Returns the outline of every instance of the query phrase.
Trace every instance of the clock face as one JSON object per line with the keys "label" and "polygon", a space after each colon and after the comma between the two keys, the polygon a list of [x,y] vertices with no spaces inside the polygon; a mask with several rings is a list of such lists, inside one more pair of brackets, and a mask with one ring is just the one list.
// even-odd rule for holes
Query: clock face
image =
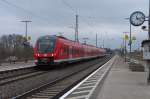
{"label": "clock face", "polygon": [[133,12],[130,17],[130,23],[135,26],[139,26],[143,24],[145,20],[145,16],[142,12],[138,11],[134,12]]}

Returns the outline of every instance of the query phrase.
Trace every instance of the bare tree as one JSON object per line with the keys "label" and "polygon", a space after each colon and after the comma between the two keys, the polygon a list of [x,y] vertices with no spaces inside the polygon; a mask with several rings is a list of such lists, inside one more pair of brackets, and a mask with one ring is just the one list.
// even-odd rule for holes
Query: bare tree
{"label": "bare tree", "polygon": [[32,59],[33,57],[33,48],[28,41],[27,43],[25,39],[22,35],[14,34],[10,34],[8,35],[4,35],[0,37],[0,59],[1,61],[6,59],[7,58],[11,56],[14,56],[21,60],[22,59]]}

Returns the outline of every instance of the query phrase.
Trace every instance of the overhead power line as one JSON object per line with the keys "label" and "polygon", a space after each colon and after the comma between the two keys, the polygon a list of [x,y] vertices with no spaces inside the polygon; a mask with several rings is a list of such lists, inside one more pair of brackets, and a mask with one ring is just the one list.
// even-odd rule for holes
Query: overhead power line
{"label": "overhead power line", "polygon": [[67,7],[73,11],[73,13],[77,14],[77,10],[74,9],[69,3],[64,0],[62,0],[63,4]]}
{"label": "overhead power line", "polygon": [[38,18],[46,21],[46,23],[48,19],[40,16],[34,13],[33,12],[26,9],[22,7],[10,2],[6,0],[0,0],[10,6],[14,7],[24,12],[29,14]]}
{"label": "overhead power line", "polygon": [[90,22],[85,22],[84,18],[78,14],[77,14],[77,10],[76,10],[67,2],[65,1],[67,0],[62,0],[63,4],[67,7],[72,11],[74,12],[72,13],[74,13],[79,16],[82,20],[83,22],[84,20],[84,23],[88,25],[90,28],[92,25],[88,23]]}

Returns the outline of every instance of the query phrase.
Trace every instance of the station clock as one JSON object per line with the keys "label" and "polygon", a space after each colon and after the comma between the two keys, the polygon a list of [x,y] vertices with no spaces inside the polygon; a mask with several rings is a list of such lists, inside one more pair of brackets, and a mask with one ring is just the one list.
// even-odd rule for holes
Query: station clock
{"label": "station clock", "polygon": [[143,24],[145,20],[145,16],[143,12],[137,11],[136,11],[132,13],[130,17],[130,23],[134,26],[139,26]]}

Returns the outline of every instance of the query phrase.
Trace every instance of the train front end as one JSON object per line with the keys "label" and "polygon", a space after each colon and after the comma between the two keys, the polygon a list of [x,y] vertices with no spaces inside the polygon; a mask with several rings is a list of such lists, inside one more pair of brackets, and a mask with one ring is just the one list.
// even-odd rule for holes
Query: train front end
{"label": "train front end", "polygon": [[34,60],[35,64],[39,66],[40,65],[54,65],[55,53],[55,48],[56,40],[56,36],[42,36],[44,37],[40,37],[37,41],[34,49]]}

